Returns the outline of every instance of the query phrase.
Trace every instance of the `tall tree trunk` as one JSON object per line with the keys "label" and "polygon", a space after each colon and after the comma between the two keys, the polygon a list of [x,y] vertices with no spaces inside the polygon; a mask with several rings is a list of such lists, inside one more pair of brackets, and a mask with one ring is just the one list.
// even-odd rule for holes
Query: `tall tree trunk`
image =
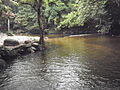
{"label": "tall tree trunk", "polygon": [[44,23],[45,19],[44,18],[43,5],[43,0],[34,0],[34,4],[33,5],[30,3],[23,3],[25,2],[21,3],[24,4],[32,6],[33,9],[34,7],[34,9],[37,13],[37,18],[40,32],[40,36],[39,43],[42,47],[43,50],[45,47],[44,34],[44,28],[45,30]]}
{"label": "tall tree trunk", "polygon": [[39,0],[39,4],[37,13],[38,15],[38,21],[40,32],[40,38],[39,43],[42,47],[43,49],[45,45],[44,38],[44,22],[43,24],[44,21],[42,9],[42,3],[43,5],[42,0]]}
{"label": "tall tree trunk", "polygon": [[8,17],[8,31],[10,34],[10,19]]}
{"label": "tall tree trunk", "polygon": [[39,11],[38,14],[38,21],[40,32],[40,37],[39,44],[44,45],[44,29],[42,21],[42,18],[41,20],[42,17],[41,18]]}

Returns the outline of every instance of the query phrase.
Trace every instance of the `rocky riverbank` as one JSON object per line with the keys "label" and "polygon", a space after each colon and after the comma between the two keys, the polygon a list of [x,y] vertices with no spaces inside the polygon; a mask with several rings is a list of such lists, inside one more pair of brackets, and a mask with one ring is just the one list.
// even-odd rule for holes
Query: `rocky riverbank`
{"label": "rocky riverbank", "polygon": [[20,56],[25,55],[31,53],[33,53],[37,51],[41,51],[42,49],[38,43],[39,39],[39,37],[24,36],[8,36],[4,34],[1,34],[0,37],[1,38],[0,43],[0,67],[4,66],[6,62],[14,59]]}
{"label": "rocky riverbank", "polygon": [[31,53],[33,53],[37,51],[40,51],[41,49],[38,43],[34,42],[35,43],[31,43],[30,41],[25,41],[25,43],[24,44],[20,44],[15,46],[15,43],[12,47],[11,45],[13,44],[9,43],[11,44],[2,45],[0,48],[0,58],[6,60],[6,61],[17,58],[18,56],[25,55]]}

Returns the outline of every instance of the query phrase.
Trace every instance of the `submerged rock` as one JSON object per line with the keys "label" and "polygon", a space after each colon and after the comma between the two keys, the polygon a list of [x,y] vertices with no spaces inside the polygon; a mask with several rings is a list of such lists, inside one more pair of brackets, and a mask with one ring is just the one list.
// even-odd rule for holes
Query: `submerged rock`
{"label": "submerged rock", "polygon": [[4,40],[4,44],[2,45],[7,46],[15,46],[20,45],[19,41],[18,41],[14,39],[8,39],[10,38]]}
{"label": "submerged rock", "polygon": [[6,62],[4,60],[0,59],[0,69],[1,69],[6,66]]}
{"label": "submerged rock", "polygon": [[28,48],[26,51],[27,53],[31,53],[35,52],[32,47]]}
{"label": "submerged rock", "polygon": [[18,56],[17,50],[15,50],[12,48],[3,47],[0,53],[1,54],[1,58],[5,60],[7,60],[15,58]]}
{"label": "submerged rock", "polygon": [[33,47],[30,48],[35,52],[36,50],[37,52],[37,48]]}

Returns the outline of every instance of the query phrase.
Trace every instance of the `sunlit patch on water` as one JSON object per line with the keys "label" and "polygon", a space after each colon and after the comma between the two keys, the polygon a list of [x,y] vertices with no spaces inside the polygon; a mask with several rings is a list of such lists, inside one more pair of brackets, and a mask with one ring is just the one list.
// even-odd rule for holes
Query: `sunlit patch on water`
{"label": "sunlit patch on water", "polygon": [[[36,53],[28,55],[18,59],[14,60],[10,66],[3,72],[0,73],[1,79],[0,86],[0,90],[119,90],[120,88],[120,52],[118,51],[120,48],[120,40],[119,38],[99,37],[75,37],[69,38],[65,37],[67,38],[59,38],[51,39],[47,42],[49,42],[48,47],[49,47],[47,51],[41,53],[41,52]],[[117,42],[113,41],[117,39]]]}

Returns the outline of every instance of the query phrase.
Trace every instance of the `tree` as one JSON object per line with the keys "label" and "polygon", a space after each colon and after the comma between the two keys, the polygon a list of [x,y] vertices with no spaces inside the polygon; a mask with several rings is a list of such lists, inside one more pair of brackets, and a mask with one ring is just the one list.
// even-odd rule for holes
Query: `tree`
{"label": "tree", "polygon": [[72,2],[72,6],[71,10],[67,15],[63,15],[62,18],[63,18],[60,24],[60,27],[66,27],[64,26],[72,27],[78,25],[76,26],[81,26],[81,25],[83,26],[86,21],[92,18],[95,18],[96,15],[100,14],[100,10],[101,12],[102,10],[103,9],[106,2],[106,0],[77,0],[74,2]]}
{"label": "tree", "polygon": [[120,35],[120,9],[119,11],[120,5],[120,0],[108,0],[106,4],[106,8],[105,8],[107,12],[108,19],[110,20],[111,24],[110,23],[111,26],[109,30],[110,35]]}
{"label": "tree", "polygon": [[37,19],[40,31],[40,38],[39,43],[42,47],[43,49],[45,44],[44,39],[44,35],[45,23],[44,10],[45,7],[44,6],[47,2],[47,0],[42,1],[44,0],[20,0],[20,3],[26,5],[30,5],[33,9],[34,7],[34,9],[37,13]]}
{"label": "tree", "polygon": [[58,28],[56,28],[59,24],[60,23],[60,19],[63,18],[61,16],[69,11],[68,8],[67,4],[66,6],[67,2],[66,4],[62,1],[64,0],[49,0],[47,4],[47,6],[45,10],[45,17],[47,18],[46,22],[48,27],[46,28],[49,29],[55,30]]}
{"label": "tree", "polygon": [[17,11],[15,21],[19,23],[19,25],[18,23],[15,27],[15,29],[19,28],[23,30],[27,30],[25,31],[30,32],[31,30],[35,30],[36,28],[38,31],[37,32],[39,33],[39,30],[38,30],[39,28],[37,21],[37,16],[36,11],[32,8],[31,7],[31,6],[22,5],[18,7],[18,13]]}
{"label": "tree", "polygon": [[0,0],[0,14],[1,18],[3,18],[7,19],[7,22],[8,32],[10,32],[10,19],[15,17],[15,15],[12,11],[12,9],[13,11],[12,6],[18,3],[15,2],[10,0]]}

